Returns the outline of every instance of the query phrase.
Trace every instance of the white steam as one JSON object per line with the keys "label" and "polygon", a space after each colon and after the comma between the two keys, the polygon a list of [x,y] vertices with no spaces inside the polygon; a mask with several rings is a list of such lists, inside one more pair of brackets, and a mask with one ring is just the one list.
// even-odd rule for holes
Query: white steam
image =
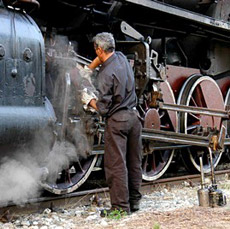
{"label": "white steam", "polygon": [[[62,170],[68,170],[72,162],[76,162],[84,156],[78,153],[79,148],[74,146],[72,143],[65,141],[61,142],[56,142],[50,152],[40,151],[38,154],[38,150],[33,149],[32,151],[16,152],[8,156],[3,157],[0,163],[0,206],[6,205],[10,202],[15,204],[20,205],[24,204],[33,199],[40,196],[43,190],[41,184],[42,182],[47,182],[50,184],[54,184],[59,177]],[[44,181],[44,176],[46,180]]]}
{"label": "white steam", "polygon": [[76,151],[75,147],[71,143],[67,142],[56,142],[52,150],[49,154],[46,159],[45,166],[48,169],[49,173],[48,178],[48,182],[54,183],[59,177],[59,174],[62,170],[69,169],[70,163],[71,162],[75,162],[79,160]]}
{"label": "white steam", "polygon": [[20,204],[27,203],[28,199],[33,198],[39,195],[41,190],[38,180],[40,179],[40,174],[38,169],[38,165],[33,161],[30,155],[26,155],[19,153],[15,159],[7,157],[3,158],[1,162],[0,171],[0,203],[6,204],[10,201],[16,204]]}

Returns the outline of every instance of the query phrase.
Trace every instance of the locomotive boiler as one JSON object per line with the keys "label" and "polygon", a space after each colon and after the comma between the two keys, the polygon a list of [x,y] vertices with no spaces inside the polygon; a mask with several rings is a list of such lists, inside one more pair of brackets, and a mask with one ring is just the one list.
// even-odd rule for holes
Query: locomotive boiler
{"label": "locomotive boiler", "polygon": [[48,130],[54,123],[56,118],[51,104],[45,94],[45,62],[44,43],[42,35],[38,26],[28,15],[18,12],[12,9],[6,9],[1,0],[0,2],[0,15],[1,21],[0,44],[0,72],[1,84],[0,95],[1,105],[0,112],[1,122],[0,126],[1,138],[1,156],[3,151],[5,152],[14,147],[17,147],[19,143],[23,144],[29,141],[33,138],[36,131]]}
{"label": "locomotive boiler", "polygon": [[[91,82],[81,74],[82,69],[95,57],[91,38],[97,33],[105,31],[113,33],[116,40],[116,48],[125,54],[134,70],[139,112],[143,118],[143,146],[142,159],[143,179],[148,182],[162,177],[173,162],[183,161],[185,166],[190,172],[200,171],[199,157],[203,158],[205,173],[210,172],[210,155],[213,159],[213,166],[217,166],[223,153],[228,154],[229,120],[228,108],[230,101],[229,87],[230,83],[230,3],[226,0],[141,0],[101,0],[70,0],[40,1],[19,0],[15,1],[5,0],[1,5],[0,17],[4,28],[0,37],[0,67],[2,84],[2,111],[9,115],[0,132],[4,139],[12,139],[7,126],[17,127],[20,133],[16,136],[24,137],[26,132],[35,126],[43,129],[50,122],[57,141],[72,144],[78,152],[77,160],[73,159],[69,166],[61,171],[57,171],[59,175],[55,182],[48,180],[43,183],[44,187],[51,192],[58,194],[72,192],[85,182],[91,172],[101,167],[103,160],[103,134],[104,118],[83,109],[79,98],[82,85],[91,87]],[[27,126],[21,122],[21,111],[29,119]],[[92,76],[93,86],[97,87],[96,70]],[[41,113],[34,111],[30,110],[43,109]],[[21,109],[14,113],[13,109]],[[53,109],[55,113],[47,113]]]}

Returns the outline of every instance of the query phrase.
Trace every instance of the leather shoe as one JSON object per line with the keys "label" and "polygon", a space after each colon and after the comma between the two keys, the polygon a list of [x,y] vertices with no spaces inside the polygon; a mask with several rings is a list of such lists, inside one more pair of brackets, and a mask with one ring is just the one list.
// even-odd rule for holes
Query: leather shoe
{"label": "leather shoe", "polygon": [[131,212],[134,212],[139,210],[140,208],[140,202],[138,201],[132,201],[134,202],[130,202],[130,208]]}

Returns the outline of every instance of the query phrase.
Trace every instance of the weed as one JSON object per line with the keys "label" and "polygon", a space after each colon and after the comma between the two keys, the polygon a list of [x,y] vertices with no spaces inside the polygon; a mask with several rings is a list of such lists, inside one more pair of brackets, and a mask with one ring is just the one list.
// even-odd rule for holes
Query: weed
{"label": "weed", "polygon": [[153,229],[160,229],[160,225],[157,223],[155,223],[153,227]]}
{"label": "weed", "polygon": [[113,211],[107,212],[105,209],[104,212],[105,216],[110,219],[113,219],[118,220],[125,216],[127,216],[127,212],[121,209],[120,210],[118,209],[114,209]]}

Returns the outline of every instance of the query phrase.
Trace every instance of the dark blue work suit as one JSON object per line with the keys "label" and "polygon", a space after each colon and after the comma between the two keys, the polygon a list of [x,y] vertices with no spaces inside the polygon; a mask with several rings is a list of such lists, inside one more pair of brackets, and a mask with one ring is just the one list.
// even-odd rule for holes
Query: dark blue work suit
{"label": "dark blue work suit", "polygon": [[128,212],[130,211],[130,207],[141,199],[140,187],[142,182],[141,159],[141,122],[137,110],[135,109],[136,105],[135,83],[133,71],[126,57],[120,52],[116,52],[106,60],[102,65],[99,71],[98,80],[98,84],[99,98],[97,102],[97,106],[100,114],[106,117],[105,140],[105,147],[104,164],[106,180],[109,187],[112,209],[122,209]]}

